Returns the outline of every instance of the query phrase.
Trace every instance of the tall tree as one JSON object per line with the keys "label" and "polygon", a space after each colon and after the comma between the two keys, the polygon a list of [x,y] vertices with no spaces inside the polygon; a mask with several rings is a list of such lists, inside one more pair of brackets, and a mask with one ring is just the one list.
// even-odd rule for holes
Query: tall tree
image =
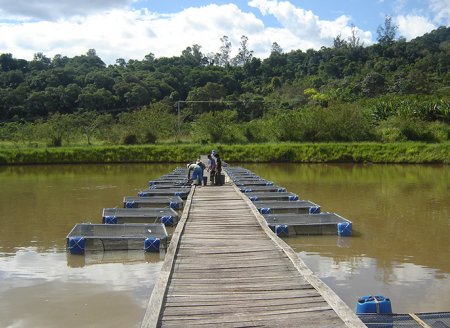
{"label": "tall tree", "polygon": [[271,54],[278,54],[278,55],[282,54],[283,50],[280,45],[277,42],[273,42],[271,48]]}
{"label": "tall tree", "polygon": [[232,45],[230,41],[229,40],[228,36],[224,35],[220,40],[222,44],[219,50],[219,53],[216,54],[215,59],[215,63],[220,66],[225,67],[229,66],[230,64],[230,57]]}
{"label": "tall tree", "polygon": [[386,16],[385,18],[384,25],[379,25],[377,29],[377,39],[380,44],[384,46],[392,44],[395,40],[396,35],[399,27],[392,22],[392,17],[390,16]]}
{"label": "tall tree", "polygon": [[241,41],[239,50],[237,55],[233,59],[233,64],[236,66],[243,66],[251,61],[253,57],[253,50],[249,50],[248,47],[248,37],[244,35],[241,36]]}
{"label": "tall tree", "polygon": [[351,35],[352,36],[348,37],[348,46],[353,49],[357,48],[362,47],[364,46],[364,42],[361,42],[358,31],[355,25],[352,24],[351,27]]}
{"label": "tall tree", "polygon": [[333,47],[336,49],[347,48],[348,44],[346,40],[343,39],[341,34],[338,34],[333,40]]}

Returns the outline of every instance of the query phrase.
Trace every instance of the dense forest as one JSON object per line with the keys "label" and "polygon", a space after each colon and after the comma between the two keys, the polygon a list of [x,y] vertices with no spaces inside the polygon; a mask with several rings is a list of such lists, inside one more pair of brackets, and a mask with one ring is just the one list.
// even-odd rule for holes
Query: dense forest
{"label": "dense forest", "polygon": [[5,144],[32,146],[46,145],[55,146],[71,144],[137,144],[169,142],[213,142],[232,143],[294,141],[370,141],[393,142],[411,140],[431,142],[444,142],[450,140],[450,28],[443,27],[410,41],[395,38],[395,28],[387,18],[385,25],[379,29],[378,43],[368,46],[362,45],[355,32],[351,38],[336,37],[333,46],[315,50],[283,52],[277,43],[273,43],[271,55],[263,60],[256,58],[248,47],[248,38],[243,36],[236,56],[231,58],[232,48],[227,36],[221,38],[222,45],[216,54],[203,54],[199,45],[194,45],[183,50],[180,56],[156,58],[151,52],[142,60],[117,59],[115,65],[106,65],[93,49],[72,59],[58,54],[51,59],[38,52],[31,61],[16,58],[11,54],[0,54],[0,140]]}

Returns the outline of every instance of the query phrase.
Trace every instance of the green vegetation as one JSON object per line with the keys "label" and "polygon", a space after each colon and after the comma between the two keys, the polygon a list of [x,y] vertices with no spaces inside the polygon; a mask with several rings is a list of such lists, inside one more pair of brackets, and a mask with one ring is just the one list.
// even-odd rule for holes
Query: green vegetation
{"label": "green vegetation", "polygon": [[[231,59],[231,44],[226,35],[221,39],[222,45],[217,53],[204,56],[199,45],[186,48],[179,57],[157,58],[150,53],[142,60],[117,60],[115,65],[106,66],[93,49],[82,55],[71,58],[58,55],[51,59],[38,52],[32,61],[14,58],[12,54],[0,54],[0,148],[16,157],[32,153],[59,158],[66,152],[67,158],[78,163],[85,155],[88,160],[121,161],[125,157],[114,152],[132,153],[129,158],[141,161],[154,161],[138,154],[140,147],[109,148],[109,146],[176,145],[184,149],[185,144],[219,144],[249,145],[246,149],[254,149],[254,144],[303,143],[375,142],[395,145],[377,145],[393,156],[392,160],[360,156],[362,161],[403,161],[395,154],[399,142],[440,143],[445,150],[450,136],[450,28],[443,27],[408,42],[396,38],[396,28],[388,16],[378,31],[378,43],[367,47],[362,46],[355,28],[351,38],[345,40],[337,36],[332,47],[306,51],[296,50],[285,54],[275,42],[270,56],[263,60],[254,57],[246,36],[242,36],[238,54]],[[302,148],[280,155],[265,155],[260,159],[317,160]],[[326,151],[326,160],[360,160],[353,154],[340,155],[341,143],[333,151],[322,145]],[[169,150],[171,160],[186,158]],[[74,151],[69,147],[86,147],[85,151]],[[115,149],[112,154],[104,155],[105,149]],[[65,147],[55,151],[46,147]],[[407,143],[404,148],[418,147]]]}
{"label": "green vegetation", "polygon": [[438,144],[414,143],[403,143],[383,144],[377,143],[292,143],[229,145],[203,145],[199,144],[191,145],[159,145],[68,147],[25,149],[0,149],[0,164],[46,164],[69,163],[139,163],[143,162],[162,163],[178,163],[187,162],[197,158],[199,154],[204,154],[210,151],[213,146],[227,162],[318,162],[396,163],[450,163],[450,142]]}

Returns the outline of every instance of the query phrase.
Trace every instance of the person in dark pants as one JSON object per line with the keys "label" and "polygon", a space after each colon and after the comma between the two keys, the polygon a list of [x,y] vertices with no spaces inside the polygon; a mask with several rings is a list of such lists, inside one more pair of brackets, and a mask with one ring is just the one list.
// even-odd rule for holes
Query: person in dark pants
{"label": "person in dark pants", "polygon": [[203,184],[205,187],[206,185],[204,177],[204,170],[206,169],[206,165],[202,162],[200,158],[196,161],[196,164],[200,166],[202,170],[201,175],[201,183],[199,184]]}
{"label": "person in dark pants", "polygon": [[221,178],[222,167],[222,163],[220,157],[218,153],[215,154],[216,160],[216,170],[215,185],[223,185],[223,182]]}
{"label": "person in dark pants", "polygon": [[210,154],[207,155],[208,159],[208,170],[210,173],[210,184],[213,185],[215,184],[216,165],[216,161],[215,160]]}

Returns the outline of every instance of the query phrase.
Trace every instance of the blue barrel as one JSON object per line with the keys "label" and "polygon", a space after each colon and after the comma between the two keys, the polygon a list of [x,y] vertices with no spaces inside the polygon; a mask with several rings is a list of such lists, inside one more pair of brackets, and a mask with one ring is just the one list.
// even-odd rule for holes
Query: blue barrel
{"label": "blue barrel", "polygon": [[320,206],[311,206],[309,209],[309,214],[318,214],[322,211],[320,211]]}
{"label": "blue barrel", "polygon": [[271,210],[271,208],[261,208],[260,211],[261,214],[270,214]]}
{"label": "blue barrel", "polygon": [[160,219],[161,223],[162,223],[167,226],[172,226],[174,224],[174,220],[172,216],[168,215],[169,216],[162,216]]}
{"label": "blue barrel", "polygon": [[299,200],[299,197],[296,195],[290,195],[289,197],[288,195],[288,200],[291,201],[295,201]]}
{"label": "blue barrel", "polygon": [[276,235],[280,237],[288,237],[289,235],[289,230],[288,225],[283,224],[281,225],[276,225],[274,230],[275,230]]}
{"label": "blue barrel", "polygon": [[365,296],[359,298],[357,303],[356,312],[358,314],[364,314],[368,313],[379,314],[392,314],[392,309],[390,299],[385,297],[381,295],[377,295],[373,296],[369,295]]}
{"label": "blue barrel", "polygon": [[133,208],[137,207],[135,201],[127,201],[125,204],[125,208]]}
{"label": "blue barrel", "polygon": [[170,202],[169,205],[169,207],[176,210],[177,209],[179,209],[179,204],[176,202]]}
{"label": "blue barrel", "polygon": [[351,236],[352,234],[352,223],[350,222],[339,222],[337,225],[338,235],[341,236]]}
{"label": "blue barrel", "polygon": [[248,198],[252,201],[258,201],[258,197],[256,196],[251,196]]}
{"label": "blue barrel", "polygon": [[144,240],[144,250],[147,252],[158,252],[160,248],[160,239],[155,237],[149,237]]}
{"label": "blue barrel", "polygon": [[106,216],[104,217],[103,218],[103,223],[106,224],[117,224],[118,221],[116,216]]}
{"label": "blue barrel", "polygon": [[67,245],[69,250],[71,254],[82,255],[85,253],[85,238],[77,236],[73,236],[75,237],[69,237],[67,241]]}

